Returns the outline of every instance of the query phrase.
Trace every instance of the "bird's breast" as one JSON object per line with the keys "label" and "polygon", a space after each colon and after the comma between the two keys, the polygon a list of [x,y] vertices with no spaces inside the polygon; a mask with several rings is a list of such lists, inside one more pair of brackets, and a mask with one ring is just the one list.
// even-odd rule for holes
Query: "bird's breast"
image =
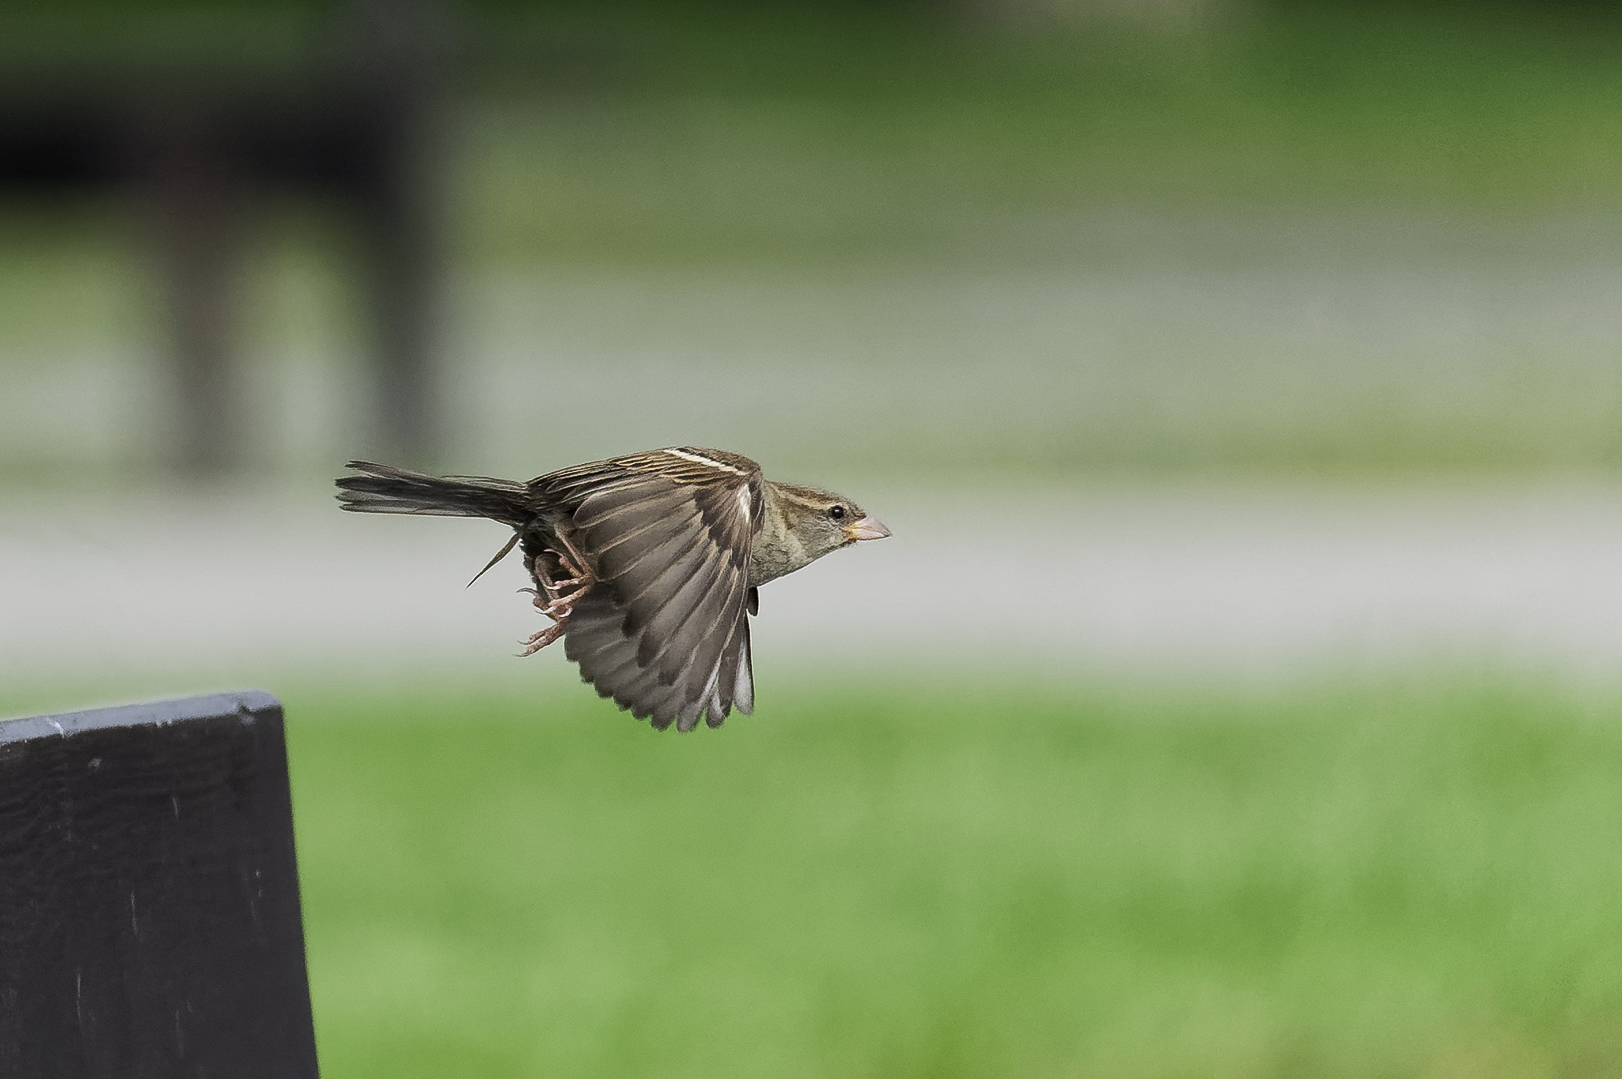
{"label": "bird's breast", "polygon": [[763,529],[755,538],[752,546],[748,581],[749,587],[756,587],[782,576],[805,564],[803,545],[790,533],[784,533]]}

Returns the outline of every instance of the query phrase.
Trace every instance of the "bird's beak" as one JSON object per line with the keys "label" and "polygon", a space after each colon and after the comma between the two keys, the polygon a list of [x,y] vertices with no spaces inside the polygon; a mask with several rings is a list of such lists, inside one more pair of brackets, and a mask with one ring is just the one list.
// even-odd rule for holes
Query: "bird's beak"
{"label": "bird's beak", "polygon": [[866,516],[843,528],[845,533],[852,541],[870,540],[888,537],[892,534],[888,528],[871,516]]}

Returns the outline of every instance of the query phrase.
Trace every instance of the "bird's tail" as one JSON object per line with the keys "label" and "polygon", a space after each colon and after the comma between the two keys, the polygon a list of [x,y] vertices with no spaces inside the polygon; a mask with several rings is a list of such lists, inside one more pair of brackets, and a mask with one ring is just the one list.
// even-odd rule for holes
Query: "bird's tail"
{"label": "bird's tail", "polygon": [[336,482],[340,490],[339,499],[343,509],[356,512],[481,517],[520,527],[534,514],[528,505],[527,487],[524,483],[483,477],[457,476],[439,477],[370,462],[352,461],[346,466],[360,474],[341,477]]}

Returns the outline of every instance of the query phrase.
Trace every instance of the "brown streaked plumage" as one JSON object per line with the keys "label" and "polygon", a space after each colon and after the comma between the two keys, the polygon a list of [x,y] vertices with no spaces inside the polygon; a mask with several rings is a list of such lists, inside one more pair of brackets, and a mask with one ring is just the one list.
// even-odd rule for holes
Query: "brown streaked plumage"
{"label": "brown streaked plumage", "polygon": [[524,483],[481,477],[438,477],[365,462],[349,462],[356,474],[338,479],[342,509],[364,512],[486,517],[510,526],[515,536],[486,567],[486,571],[519,544],[533,582],[534,603],[553,623],[529,638],[523,655],[530,655],[562,636],[567,656],[599,693],[661,729],[692,730],[701,715],[715,728],[733,708],[748,715],[754,707],[748,617],[758,611],[758,587],[851,543],[888,536],[889,531],[847,499],[823,489],[766,481],[755,461],[715,449],[674,446],[566,468]]}

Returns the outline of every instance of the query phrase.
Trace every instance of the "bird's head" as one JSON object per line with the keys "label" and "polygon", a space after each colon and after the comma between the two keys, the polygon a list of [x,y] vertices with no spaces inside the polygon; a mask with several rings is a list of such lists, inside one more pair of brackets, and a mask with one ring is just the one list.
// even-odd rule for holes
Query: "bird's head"
{"label": "bird's head", "polygon": [[774,484],[777,506],[783,515],[784,524],[803,549],[806,561],[815,560],[830,552],[863,540],[880,539],[891,535],[890,530],[865,512],[850,499],[823,489],[790,484]]}

